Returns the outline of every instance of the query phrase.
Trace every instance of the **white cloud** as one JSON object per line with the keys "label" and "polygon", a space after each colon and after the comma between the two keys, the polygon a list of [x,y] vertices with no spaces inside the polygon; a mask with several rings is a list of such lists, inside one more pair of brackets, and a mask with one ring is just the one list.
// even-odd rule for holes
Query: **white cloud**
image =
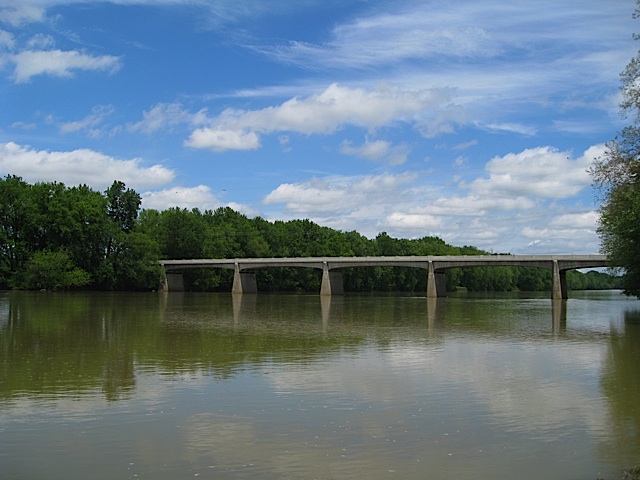
{"label": "white cloud", "polygon": [[[328,40],[322,43],[313,43],[296,41],[274,47],[255,46],[256,50],[284,62],[301,64],[305,66],[314,65],[318,68],[378,68],[418,59],[436,61],[444,59],[458,61],[475,61],[480,58],[499,58],[514,52],[521,53],[515,58],[525,61],[542,50],[541,45],[556,46],[555,52],[566,52],[566,48],[556,48],[560,45],[576,50],[575,45],[597,45],[597,40],[590,32],[603,30],[602,24],[622,11],[628,15],[629,6],[620,4],[613,6],[604,16],[599,2],[585,2],[578,11],[573,4],[544,0],[535,3],[521,2],[508,4],[508,13],[504,1],[487,0],[482,2],[471,0],[461,0],[454,3],[430,2],[426,9],[424,2],[402,2],[395,6],[393,14],[384,10],[374,9],[346,23],[339,24],[334,27]],[[564,20],[568,17],[575,19],[570,24]],[[616,33],[610,28],[610,35]]]}
{"label": "white cloud", "polygon": [[[595,145],[573,160],[569,154],[550,147],[541,147],[494,158],[486,163],[485,169],[488,175],[454,188],[447,186],[431,173],[384,174],[361,177],[338,177],[314,178],[304,182],[282,184],[263,199],[265,205],[284,204],[284,211],[296,217],[304,216],[324,225],[342,229],[355,229],[365,235],[374,236],[381,231],[400,237],[435,235],[454,245],[473,245],[489,251],[509,251],[513,253],[560,253],[575,252],[594,253],[598,251],[598,241],[595,231],[597,211],[575,211],[575,206],[564,206],[556,201],[574,196],[591,182],[585,171],[604,146]],[[470,191],[467,195],[460,195],[460,188]]]}
{"label": "white cloud", "polygon": [[259,51],[285,62],[316,65],[325,67],[364,68],[386,64],[397,64],[403,61],[421,58],[441,58],[449,55],[458,58],[473,58],[496,55],[501,50],[500,45],[495,36],[489,34],[479,22],[475,22],[470,10],[479,11],[473,8],[464,8],[466,22],[459,15],[453,23],[454,13],[433,8],[425,8],[420,3],[418,8],[413,7],[403,8],[397,13],[383,13],[360,17],[349,23],[336,26],[332,32],[332,39],[324,44],[314,44],[296,41],[276,47],[254,47]]}
{"label": "white cloud", "polygon": [[389,142],[381,140],[372,141],[367,138],[362,146],[353,146],[350,142],[346,140],[341,144],[340,151],[344,154],[349,155],[353,155],[377,161],[386,161],[392,165],[398,165],[405,162],[410,151],[410,147],[405,144],[394,146]]}
{"label": "white cloud", "polygon": [[472,140],[470,141],[461,143],[456,145],[451,148],[454,150],[465,150],[474,146],[478,144],[478,140]]}
{"label": "white cloud", "polygon": [[14,48],[15,44],[14,38],[12,34],[6,31],[2,30],[0,30],[0,49],[6,49],[11,50]]}
{"label": "white cloud", "polygon": [[128,125],[128,129],[135,132],[138,131],[145,133],[152,133],[158,131],[166,131],[180,125],[187,125],[196,126],[205,124],[207,120],[207,109],[204,108],[194,114],[183,108],[182,104],[178,103],[159,103],[150,110],[143,112],[143,119],[136,123]]}
{"label": "white cloud", "polygon": [[458,156],[454,161],[454,165],[458,167],[462,167],[466,164],[468,163],[468,158],[464,156]]}
{"label": "white cloud", "polygon": [[105,70],[112,73],[118,70],[121,65],[119,57],[109,55],[95,56],[77,51],[65,51],[57,50],[30,50],[21,52],[7,57],[15,65],[14,76],[15,83],[22,83],[29,82],[34,76],[45,75],[68,78],[73,76],[74,71],[81,70]]}
{"label": "white cloud", "polygon": [[145,209],[155,209],[161,211],[174,207],[185,208],[190,210],[196,208],[202,212],[206,210],[214,210],[223,206],[227,206],[238,212],[242,213],[250,217],[258,216],[258,212],[246,205],[234,202],[224,202],[212,192],[209,186],[203,185],[198,185],[194,187],[174,186],[160,190],[143,192],[141,195],[142,201],[141,207]]}
{"label": "white cloud", "polygon": [[142,208],[151,209],[163,210],[174,207],[186,208],[189,209],[198,208],[201,210],[210,209],[214,209],[221,206],[222,202],[216,198],[209,187],[204,185],[200,185],[193,187],[186,187],[176,186],[157,191],[148,191],[141,194],[142,200]]}
{"label": "white cloud", "polygon": [[27,23],[40,22],[44,20],[45,16],[45,8],[26,1],[14,0],[10,0],[7,2],[6,0],[0,3],[0,23],[5,23],[14,26],[20,26]]}
{"label": "white cloud", "polygon": [[24,131],[35,130],[38,126],[34,123],[30,123],[18,121],[11,124],[11,128],[15,129],[26,130]]}
{"label": "white cloud", "polygon": [[589,211],[568,213],[560,215],[552,219],[549,225],[555,227],[578,229],[585,229],[594,231],[597,225],[599,218],[598,211],[593,210]]}
{"label": "white cloud", "polygon": [[455,132],[457,126],[463,125],[470,122],[472,118],[471,112],[461,105],[447,104],[444,108],[435,110],[432,112],[424,112],[427,118],[420,121],[416,126],[419,132],[426,138],[434,138],[441,135]]}
{"label": "white cloud", "polygon": [[516,154],[512,153],[501,157],[495,157],[487,163],[486,169],[489,173],[489,178],[480,178],[467,185],[469,189],[477,195],[486,196],[534,196],[540,198],[559,199],[572,197],[591,184],[591,179],[587,171],[594,158],[593,154],[598,151],[598,147],[593,147],[578,159],[572,160],[569,152],[562,152],[550,147],[539,147],[525,150]]}
{"label": "white cloud", "polygon": [[516,123],[495,123],[493,124],[481,125],[481,128],[485,128],[489,130],[501,132],[515,133],[527,136],[536,136],[537,130],[535,127]]}
{"label": "white cloud", "polygon": [[106,188],[115,180],[121,180],[131,188],[138,189],[162,186],[173,180],[175,173],[171,170],[159,165],[144,167],[141,159],[134,159],[124,160],[115,158],[87,149],[81,149],[65,152],[53,152],[41,150],[37,150],[11,142],[0,144],[0,171],[5,174],[18,175],[28,182],[49,181],[59,181],[71,186],[82,184],[86,184],[101,190]]}
{"label": "white cloud", "polygon": [[50,49],[54,47],[55,41],[53,37],[49,35],[41,34],[37,34],[28,40],[26,45],[28,50],[37,50]]}
{"label": "white cloud", "polygon": [[[398,121],[413,122],[428,109],[436,109],[448,100],[448,94],[441,90],[402,91],[398,89],[382,86],[374,90],[367,90],[363,88],[351,88],[332,83],[322,93],[302,98],[292,98],[279,105],[257,110],[247,110],[227,109],[216,118],[211,120],[211,126],[194,131],[186,144],[195,148],[209,148],[220,151],[231,149],[247,149],[260,147],[258,133],[295,132],[308,135],[315,134],[330,134],[342,127],[348,125],[372,129]],[[402,155],[395,157],[398,162]]]}
{"label": "white cloud", "polygon": [[202,128],[194,131],[185,143],[186,146],[199,149],[209,149],[219,152],[229,150],[254,150],[260,148],[260,138],[255,132],[251,131],[209,128]]}
{"label": "white cloud", "polygon": [[446,216],[450,215],[469,216],[481,216],[485,215],[489,212],[502,211],[517,211],[532,209],[539,204],[532,199],[521,195],[508,196],[510,197],[495,195],[474,195],[462,196],[451,195],[438,197],[430,206],[421,208],[429,208],[435,213]]}
{"label": "white cloud", "polygon": [[91,138],[100,138],[104,133],[101,127],[105,119],[114,112],[114,108],[111,106],[98,105],[92,109],[92,113],[80,120],[69,122],[64,122],[59,125],[60,133],[72,133],[82,131],[86,131]]}
{"label": "white cloud", "polygon": [[297,213],[302,212],[306,214],[334,214],[340,212],[359,210],[363,208],[373,212],[386,202],[390,195],[397,196],[398,189],[410,184],[417,178],[417,174],[411,173],[391,174],[371,175],[363,177],[328,177],[320,179],[315,178],[306,182],[291,184],[282,184],[266,196],[263,202],[266,205],[284,203],[287,211]]}
{"label": "white cloud", "polygon": [[524,227],[519,234],[531,240],[531,244],[536,248],[545,251],[552,249],[553,253],[564,254],[579,252],[592,253],[597,253],[599,250],[599,244],[595,229],[579,228],[571,228],[571,226],[550,228],[542,226],[535,226],[533,227]]}
{"label": "white cloud", "polygon": [[408,213],[404,214],[398,213],[392,213],[387,217],[386,221],[389,226],[393,228],[417,230],[424,229],[429,229],[440,228],[443,223],[443,218],[428,214],[418,214]]}
{"label": "white cloud", "polygon": [[[542,130],[539,117],[532,121],[523,118],[542,106],[553,109],[590,107],[605,110],[610,108],[602,102],[617,88],[617,74],[635,53],[633,43],[619,31],[633,31],[629,6],[622,3],[608,4],[605,10],[599,1],[584,1],[578,10],[572,2],[545,0],[538,2],[513,2],[507,6],[503,0],[461,0],[454,2],[397,2],[392,9],[380,8],[361,9],[345,22],[336,24],[324,39],[313,43],[295,41],[277,46],[258,44],[254,49],[270,58],[323,72],[330,71],[331,78],[341,75],[352,78],[365,77],[370,84],[391,79],[405,90],[423,89],[433,86],[449,88],[453,106],[428,112],[417,128],[427,139],[456,131],[459,126],[471,123],[489,131],[535,136]],[[571,99],[573,106],[564,105],[557,99]],[[597,131],[601,132],[607,128],[600,124]]]}

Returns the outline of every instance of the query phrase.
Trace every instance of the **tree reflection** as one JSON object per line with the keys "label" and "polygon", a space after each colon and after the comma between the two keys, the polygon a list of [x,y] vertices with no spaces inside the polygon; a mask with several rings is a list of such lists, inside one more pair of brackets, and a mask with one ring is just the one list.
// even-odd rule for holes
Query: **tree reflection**
{"label": "tree reflection", "polygon": [[606,454],[618,455],[622,458],[632,458],[638,454],[637,447],[640,443],[640,403],[639,399],[640,381],[640,310],[631,310],[624,313],[624,324],[623,331],[616,331],[611,333],[607,356],[605,360],[604,371],[601,381],[601,387],[608,400],[613,438],[611,443],[607,442],[606,447],[614,451]]}

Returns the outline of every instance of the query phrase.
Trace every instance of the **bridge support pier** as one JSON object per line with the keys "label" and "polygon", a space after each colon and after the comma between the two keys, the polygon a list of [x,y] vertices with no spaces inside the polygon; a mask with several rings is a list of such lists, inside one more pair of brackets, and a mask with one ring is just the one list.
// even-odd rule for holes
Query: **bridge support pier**
{"label": "bridge support pier", "polygon": [[323,270],[321,287],[320,296],[343,295],[344,293],[343,279],[341,273],[337,272],[333,272],[329,270],[327,262],[323,262]]}
{"label": "bridge support pier", "polygon": [[173,292],[184,292],[184,281],[182,273],[165,273],[163,281],[161,283],[160,290],[166,292],[170,291]]}
{"label": "bridge support pier", "polygon": [[566,271],[560,270],[559,265],[557,260],[553,260],[552,272],[552,300],[564,300],[568,299],[568,290],[566,276]]}
{"label": "bridge support pier", "polygon": [[427,297],[429,298],[446,297],[446,278],[444,272],[437,272],[434,270],[433,261],[429,261],[428,264],[427,294]]}
{"label": "bridge support pier", "polygon": [[255,272],[244,272],[240,271],[238,263],[235,263],[234,270],[234,277],[233,282],[232,293],[257,293],[257,285],[256,276]]}

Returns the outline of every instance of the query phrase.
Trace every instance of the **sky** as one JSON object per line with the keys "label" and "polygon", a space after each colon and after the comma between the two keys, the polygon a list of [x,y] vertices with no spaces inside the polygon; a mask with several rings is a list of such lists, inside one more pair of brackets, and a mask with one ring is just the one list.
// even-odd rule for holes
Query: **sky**
{"label": "sky", "polygon": [[84,183],[101,192],[118,179],[142,195],[142,208],[163,210],[173,207],[206,210],[227,206],[248,216],[276,220],[305,219],[342,231],[356,231],[372,239],[382,231],[400,239],[436,236],[455,246],[471,245],[493,253],[532,254],[588,254],[600,252],[597,230],[599,195],[587,170],[629,120],[620,116],[620,73],[638,49],[631,35],[640,30],[632,18],[633,0],[296,0],[116,0],[99,2],[75,0],[0,0],[0,176],[17,175],[29,183],[57,181],[70,187]]}

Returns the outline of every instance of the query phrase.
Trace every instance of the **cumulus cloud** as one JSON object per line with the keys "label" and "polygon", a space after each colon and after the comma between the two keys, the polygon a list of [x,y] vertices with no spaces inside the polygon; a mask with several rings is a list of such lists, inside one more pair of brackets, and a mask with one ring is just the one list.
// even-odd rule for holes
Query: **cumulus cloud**
{"label": "cumulus cloud", "polygon": [[461,183],[453,188],[444,184],[433,172],[371,175],[367,176],[314,178],[303,182],[281,184],[264,198],[264,205],[284,204],[285,211],[298,217],[303,216],[334,228],[343,228],[347,224],[365,235],[374,236],[382,230],[399,237],[438,236],[455,245],[474,245],[489,251],[508,251],[514,253],[558,253],[575,252],[594,253],[598,251],[598,241],[595,231],[597,212],[590,210],[576,211],[557,202],[575,195],[591,183],[585,170],[604,147],[596,144],[575,159],[570,152],[562,152],[550,147],[541,147],[490,159],[485,166],[485,175],[466,183]]}
{"label": "cumulus cloud", "polygon": [[211,128],[202,128],[194,131],[185,143],[186,146],[199,149],[209,149],[219,152],[229,150],[254,150],[260,148],[260,138],[255,132],[251,131]]}
{"label": "cumulus cloud", "polygon": [[551,220],[549,225],[553,227],[574,228],[579,228],[591,230],[595,230],[597,224],[599,219],[599,215],[597,211],[593,210],[588,211],[567,213],[557,216]]}
{"label": "cumulus cloud", "polygon": [[590,229],[584,228],[573,228],[569,225],[558,225],[554,228],[550,228],[540,225],[536,226],[526,226],[517,234],[526,239],[530,239],[530,245],[538,250],[547,251],[552,250],[553,253],[566,254],[579,252],[592,253],[597,253],[599,250],[599,242],[594,228]]}
{"label": "cumulus cloud", "polygon": [[433,229],[442,227],[443,223],[443,219],[440,217],[425,213],[404,213],[406,214],[398,213],[392,213],[387,218],[387,222],[389,226],[394,228],[415,230],[420,229]]}
{"label": "cumulus cloud", "polygon": [[44,75],[66,78],[72,77],[75,71],[82,70],[88,70],[107,71],[114,74],[122,65],[119,57],[108,55],[97,56],[77,51],[64,51],[56,49],[53,50],[27,50],[9,56],[7,60],[15,65],[13,77],[16,83],[27,83],[35,76]]}
{"label": "cumulus cloud", "polygon": [[142,200],[142,207],[146,209],[153,209],[162,210],[173,207],[187,208],[188,209],[198,208],[202,210],[209,209],[215,209],[222,204],[211,191],[210,187],[203,185],[199,185],[194,187],[187,187],[177,186],[155,191],[147,191],[141,194]]}
{"label": "cumulus cloud", "polygon": [[266,196],[263,203],[267,205],[284,203],[287,211],[296,213],[327,214],[365,208],[375,211],[377,205],[386,201],[390,195],[397,195],[398,190],[412,183],[418,176],[414,173],[404,173],[402,174],[390,174],[372,175],[361,177],[352,177],[340,176],[321,178],[315,178],[305,182],[291,184],[291,183],[282,184]]}
{"label": "cumulus cloud", "polygon": [[[286,101],[279,105],[256,110],[227,109],[211,121],[211,125],[195,130],[186,145],[196,148],[207,148],[219,151],[234,149],[254,149],[260,147],[259,134],[278,132],[294,132],[307,135],[318,134],[330,134],[347,125],[371,129],[401,121],[412,122],[428,108],[436,109],[448,99],[447,93],[439,90],[405,91],[384,86],[373,90],[367,90],[363,88],[353,88],[332,84],[319,94],[301,98],[295,97]],[[401,157],[396,156],[396,162]]]}
{"label": "cumulus cloud", "polygon": [[377,161],[386,161],[392,165],[398,165],[405,162],[410,151],[410,147],[405,144],[394,146],[389,142],[382,140],[376,140],[372,141],[367,138],[362,146],[353,146],[352,143],[346,140],[341,144],[340,151],[344,154],[349,155],[353,155]]}
{"label": "cumulus cloud", "polygon": [[173,180],[175,173],[171,170],[159,165],[144,167],[141,159],[119,159],[86,149],[81,149],[65,152],[55,152],[33,149],[27,146],[22,146],[12,142],[0,144],[0,171],[6,174],[18,175],[28,182],[49,181],[55,180],[70,185],[86,184],[101,190],[106,188],[115,180],[122,181],[132,188],[137,189],[162,186]]}
{"label": "cumulus cloud", "polygon": [[584,188],[591,184],[591,179],[587,171],[601,147],[593,147],[576,160],[571,159],[571,152],[562,152],[549,146],[523,150],[519,153],[512,153],[492,159],[485,165],[490,177],[477,179],[468,185],[469,189],[476,194],[482,196],[532,196],[549,199],[559,199],[571,197],[575,195]]}
{"label": "cumulus cloud", "polygon": [[153,191],[146,191],[141,194],[142,200],[142,208],[147,209],[155,209],[161,211],[174,207],[190,209],[198,208],[200,211],[213,210],[226,205],[236,211],[251,217],[259,214],[249,206],[240,203],[232,202],[225,202],[212,192],[210,187],[205,185],[198,185],[193,187],[175,186]]}
{"label": "cumulus cloud", "polygon": [[466,108],[460,105],[449,104],[442,108],[429,112],[424,111],[423,115],[425,118],[416,124],[417,130],[426,138],[434,138],[444,134],[449,134],[455,132],[458,126],[466,124],[472,120],[472,115]]}

